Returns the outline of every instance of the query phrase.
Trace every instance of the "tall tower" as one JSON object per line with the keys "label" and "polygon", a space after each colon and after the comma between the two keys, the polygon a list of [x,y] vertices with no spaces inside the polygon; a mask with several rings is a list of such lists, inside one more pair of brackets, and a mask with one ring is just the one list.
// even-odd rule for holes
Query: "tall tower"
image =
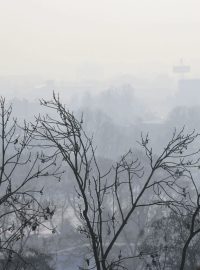
{"label": "tall tower", "polygon": [[189,73],[190,71],[191,70],[189,65],[186,65],[184,64],[182,59],[180,59],[180,64],[173,67],[173,72],[180,75],[180,79],[183,80],[185,79],[185,74]]}

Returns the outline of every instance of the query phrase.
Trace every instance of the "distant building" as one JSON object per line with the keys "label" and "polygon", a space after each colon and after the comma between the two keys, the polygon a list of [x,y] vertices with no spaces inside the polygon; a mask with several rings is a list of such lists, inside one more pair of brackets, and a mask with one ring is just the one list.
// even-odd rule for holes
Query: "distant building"
{"label": "distant building", "polygon": [[183,79],[179,81],[178,87],[178,91],[177,95],[178,101],[177,103],[181,105],[193,106],[200,105],[200,79]]}
{"label": "distant building", "polygon": [[182,79],[184,79],[186,74],[188,74],[191,70],[190,66],[189,65],[185,65],[183,62],[183,59],[180,59],[180,64],[173,67],[173,71],[175,74],[179,74],[180,75]]}

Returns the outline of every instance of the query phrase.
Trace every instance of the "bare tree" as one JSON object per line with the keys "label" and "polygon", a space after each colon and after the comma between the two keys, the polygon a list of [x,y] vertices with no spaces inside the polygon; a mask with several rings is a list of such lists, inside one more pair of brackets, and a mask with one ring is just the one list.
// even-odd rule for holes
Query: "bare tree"
{"label": "bare tree", "polygon": [[[150,253],[150,256],[146,260],[146,264],[150,265],[152,269],[156,269],[152,262],[155,258],[159,263],[161,269],[171,269],[176,270],[180,269],[180,265],[182,254],[182,250],[186,242],[189,233],[191,222],[191,214],[180,215],[170,210],[161,211],[160,215],[153,218],[149,222],[148,227],[148,231],[146,232],[145,239],[141,244],[140,250]],[[198,236],[192,241],[187,249],[187,254],[184,268],[185,270],[196,269],[197,263],[200,259],[200,252],[199,239],[200,235],[196,235]]]}
{"label": "bare tree", "polygon": [[[87,136],[83,128],[83,120],[78,120],[73,114],[69,112],[54,94],[53,100],[49,101],[42,100],[41,104],[57,113],[53,118],[49,115],[37,117],[35,123],[30,131],[35,141],[41,143],[43,140],[43,147],[51,150],[54,156],[61,156],[67,168],[71,169],[73,173],[76,186],[75,187],[77,195],[76,206],[79,211],[79,215],[83,222],[79,229],[80,233],[84,234],[90,242],[90,253],[88,253],[86,260],[87,269],[95,269],[99,270],[126,269],[126,261],[135,258],[139,259],[147,255],[139,251],[135,256],[124,253],[123,249],[118,248],[118,252],[116,256],[116,248],[119,244],[120,237],[131,217],[134,219],[138,214],[140,209],[146,207],[150,208],[150,213],[156,207],[165,207],[181,216],[190,213],[191,219],[190,232],[183,248],[180,270],[184,268],[186,253],[189,244],[192,239],[199,231],[197,220],[199,215],[199,198],[198,187],[195,182],[193,175],[195,169],[199,168],[199,150],[194,150],[193,144],[198,138],[199,134],[193,132],[185,134],[183,129],[179,131],[175,130],[171,138],[159,155],[155,155],[150,145],[148,136],[141,136],[140,144],[144,151],[148,162],[148,166],[143,166],[138,158],[134,156],[134,153],[130,150],[125,154],[107,171],[103,173],[95,154],[95,149],[92,143],[92,139]],[[196,197],[191,197],[190,191],[194,187],[196,191]],[[153,256],[153,265],[159,269],[159,264]]]}
{"label": "bare tree", "polygon": [[32,149],[32,140],[28,125],[25,123],[23,129],[17,124],[17,120],[12,118],[12,106],[7,105],[5,100],[2,96],[0,99],[0,256],[8,259],[4,259],[2,269],[7,269],[9,264],[12,263],[12,258],[16,255],[21,256],[26,239],[30,232],[30,231],[34,231],[41,225],[47,229],[55,230],[55,228],[49,228],[47,225],[47,220],[55,213],[47,205],[43,206],[40,198],[43,193],[43,188],[37,189],[33,188],[36,186],[41,186],[41,178],[49,178],[53,177],[58,178],[62,175],[59,166],[55,166],[57,160],[57,156],[45,156],[41,151]]}

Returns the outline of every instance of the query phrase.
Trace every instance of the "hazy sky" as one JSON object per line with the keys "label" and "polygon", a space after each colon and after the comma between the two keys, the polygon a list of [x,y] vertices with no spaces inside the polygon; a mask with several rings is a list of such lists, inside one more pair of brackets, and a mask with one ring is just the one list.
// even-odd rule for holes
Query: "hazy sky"
{"label": "hazy sky", "polygon": [[157,72],[170,72],[170,67],[182,58],[192,66],[194,75],[200,75],[200,38],[200,0],[194,0],[0,0],[0,75],[40,74],[48,77],[75,79],[90,74],[100,78],[120,73]]}

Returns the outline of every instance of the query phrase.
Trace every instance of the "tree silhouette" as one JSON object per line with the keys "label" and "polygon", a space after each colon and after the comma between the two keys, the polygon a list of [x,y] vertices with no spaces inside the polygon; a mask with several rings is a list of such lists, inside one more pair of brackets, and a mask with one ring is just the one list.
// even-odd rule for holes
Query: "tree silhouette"
{"label": "tree silhouette", "polygon": [[[134,154],[131,150],[124,154],[108,171],[104,172],[98,162],[92,140],[85,134],[83,119],[78,120],[74,115],[67,110],[58,97],[54,93],[53,100],[47,101],[42,99],[41,104],[54,112],[53,116],[48,115],[44,116],[38,116],[35,123],[30,130],[31,135],[34,141],[43,142],[43,148],[50,149],[53,155],[62,158],[67,169],[70,168],[73,172],[75,187],[77,195],[76,202],[76,206],[79,212],[82,223],[79,227],[79,232],[87,237],[90,244],[90,249],[86,258],[86,269],[91,269],[96,268],[97,270],[116,269],[126,269],[125,262],[129,260],[141,258],[150,254],[152,258],[151,265],[147,263],[146,267],[150,269],[159,269],[159,263],[152,253],[143,253],[138,251],[135,256],[124,254],[120,248],[117,255],[114,251],[120,236],[129,222],[131,217],[134,218],[140,209],[147,207],[153,210],[156,207],[165,207],[180,216],[188,215],[190,228],[183,246],[179,269],[184,270],[187,249],[193,237],[200,231],[199,221],[199,192],[195,177],[195,172],[199,167],[199,150],[196,150],[193,145],[198,139],[199,135],[194,131],[187,134],[184,133],[184,128],[179,131],[175,130],[163,150],[159,155],[155,155],[150,145],[150,140],[148,136],[141,136],[140,144],[145,153],[149,165],[144,167],[139,159]],[[195,195],[191,192],[195,189]]]}
{"label": "tree silhouette", "polygon": [[35,189],[34,186],[37,186],[40,182],[41,178],[60,177],[61,173],[59,167],[54,166],[57,161],[57,156],[50,156],[46,157],[39,149],[35,150],[32,147],[32,140],[28,124],[24,123],[23,127],[19,126],[16,119],[12,119],[12,106],[7,105],[5,100],[2,96],[0,99],[0,255],[4,257],[2,269],[6,269],[12,262],[13,257],[16,255],[22,259],[22,254],[25,242],[30,233],[33,232],[41,225],[46,228],[52,230],[55,228],[48,228],[47,221],[55,212],[47,206],[43,206],[40,198],[43,193],[43,189]]}

